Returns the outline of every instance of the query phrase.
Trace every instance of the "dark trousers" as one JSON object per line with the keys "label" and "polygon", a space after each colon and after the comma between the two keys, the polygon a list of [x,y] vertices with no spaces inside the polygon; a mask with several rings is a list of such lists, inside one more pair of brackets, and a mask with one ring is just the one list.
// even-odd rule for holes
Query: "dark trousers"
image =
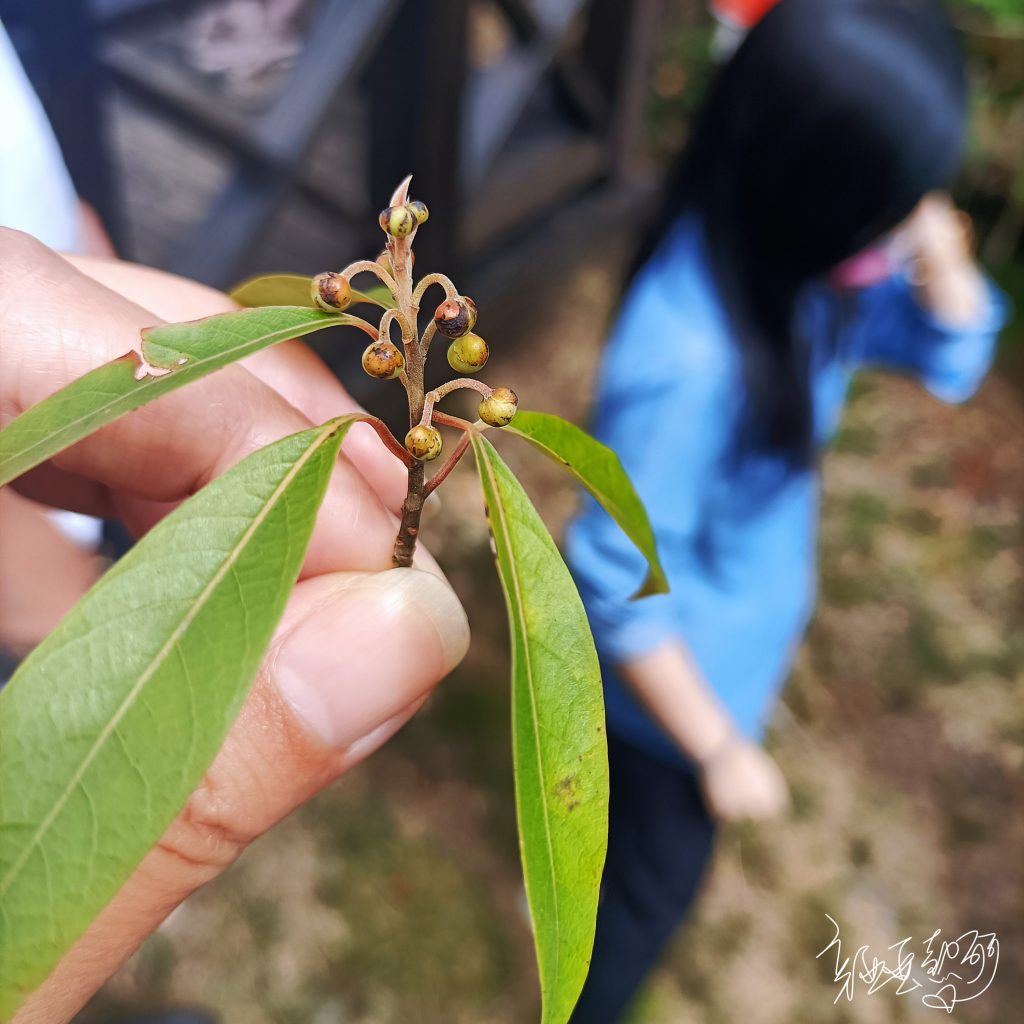
{"label": "dark trousers", "polygon": [[618,1020],[692,903],[711,853],[715,827],[707,811],[693,770],[671,765],[609,735],[610,788],[609,842],[596,927],[596,938],[589,974],[572,1019],[572,1024],[610,1024]]}

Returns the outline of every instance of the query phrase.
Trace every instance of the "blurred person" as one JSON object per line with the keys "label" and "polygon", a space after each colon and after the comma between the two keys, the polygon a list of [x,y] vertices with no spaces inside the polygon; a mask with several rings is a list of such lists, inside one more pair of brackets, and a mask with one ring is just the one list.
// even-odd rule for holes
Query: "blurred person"
{"label": "blurred person", "polygon": [[[297,583],[242,711],[196,792],[119,892],[12,1020],[12,1024],[65,1023],[184,898],[225,870],[251,841],[384,743],[416,712],[435,684],[461,660],[469,643],[465,612],[427,552],[417,552],[417,568],[389,570],[406,472],[367,425],[356,425],[345,438]],[[35,500],[96,515],[116,515],[139,536],[190,495],[199,483],[216,477],[263,444],[358,408],[327,368],[303,343],[291,340],[124,416],[19,478],[14,486]],[[167,274],[109,261],[79,259],[69,262],[24,234],[0,228],[0,426],[89,370],[137,346],[141,328],[163,320],[188,320],[233,308],[226,296]],[[180,1013],[145,1020],[146,1024],[193,1024],[208,1017]]]}
{"label": "blurred person", "polygon": [[595,418],[596,436],[618,452],[649,512],[672,593],[630,603],[644,576],[643,559],[590,499],[567,532],[567,554],[594,628],[605,681],[611,775],[610,836],[591,970],[573,1020],[583,1024],[616,1021],[693,901],[713,846],[717,820],[776,817],[788,802],[784,778],[759,741],[814,608],[820,455],[837,427],[850,377],[860,367],[879,366],[914,375],[939,399],[959,403],[974,393],[990,363],[1006,305],[972,260],[969,230],[945,193],[963,154],[967,110],[963,58],[949,23],[932,0],[781,0],[750,33],[713,83],[631,279],[599,373]]}

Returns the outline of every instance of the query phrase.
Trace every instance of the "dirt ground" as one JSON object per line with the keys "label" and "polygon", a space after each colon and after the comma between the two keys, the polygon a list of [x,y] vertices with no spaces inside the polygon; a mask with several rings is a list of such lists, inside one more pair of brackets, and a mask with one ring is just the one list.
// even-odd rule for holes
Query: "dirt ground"
{"label": "dirt ground", "polygon": [[[695,921],[673,944],[632,1018],[644,1024],[868,1024],[942,1018],[891,987],[832,1005],[838,990],[825,959],[815,959],[834,933],[825,914],[840,922],[849,951],[869,941],[877,951],[909,935],[919,944],[938,928],[947,939],[973,928],[998,935],[1002,953],[992,988],[948,1017],[960,1024],[1004,1024],[1017,1019],[1024,985],[1024,671],[1022,499],[1024,495],[1024,416],[1018,388],[997,373],[966,408],[943,407],[910,381],[872,375],[858,380],[840,438],[825,464],[821,607],[774,720],[769,743],[792,787],[793,804],[785,821],[727,829]],[[478,484],[464,465],[441,490],[442,507],[423,530],[469,610],[475,638],[468,659],[417,719],[392,744],[251,848],[226,876],[180,908],[94,1002],[84,1020],[98,1024],[125,1012],[196,1004],[214,1010],[225,1024],[514,1024],[537,1019],[536,981],[517,860],[509,758],[506,617],[491,565]],[[550,298],[551,320],[505,359],[498,344],[487,378],[519,389],[524,406],[585,418],[597,354],[622,268],[616,258],[602,257],[581,269]],[[501,445],[556,532],[574,507],[575,493],[558,471],[508,438]]]}

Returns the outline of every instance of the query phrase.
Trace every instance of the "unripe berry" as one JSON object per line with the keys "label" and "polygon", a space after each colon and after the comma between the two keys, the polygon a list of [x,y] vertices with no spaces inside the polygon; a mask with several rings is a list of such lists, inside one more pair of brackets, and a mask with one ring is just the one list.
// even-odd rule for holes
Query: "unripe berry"
{"label": "unripe berry", "polygon": [[337,312],[346,309],[352,301],[351,287],[348,281],[343,275],[333,272],[325,272],[318,275],[312,279],[311,294],[313,300],[317,307],[327,312]]}
{"label": "unripe berry", "polygon": [[488,424],[497,427],[502,427],[511,422],[516,413],[518,405],[518,398],[514,391],[508,388],[500,387],[494,389],[489,397],[485,398],[480,404],[478,410],[479,418]]}
{"label": "unripe berry", "polygon": [[414,230],[417,225],[416,218],[407,206],[386,207],[380,214],[379,219],[380,225],[384,231],[393,236],[399,238],[407,236]]}
{"label": "unripe berry", "polygon": [[467,307],[469,314],[469,329],[473,330],[476,325],[478,317],[478,309],[475,302],[468,296],[462,295],[459,300]]}
{"label": "unripe berry", "polygon": [[412,201],[406,204],[407,209],[411,212],[419,226],[426,222],[429,216],[429,211],[425,204],[420,201]]}
{"label": "unripe berry", "polygon": [[460,299],[450,299],[442,302],[436,309],[434,320],[437,331],[443,335],[452,339],[460,337],[468,332],[471,328],[470,321],[471,317],[470,308]]}
{"label": "unripe berry", "polygon": [[397,378],[405,369],[405,359],[403,354],[392,342],[385,340],[379,340],[372,343],[367,347],[362,356],[362,366],[366,373],[377,379],[389,380]]}
{"label": "unripe berry", "polygon": [[442,438],[440,433],[436,428],[420,424],[410,429],[405,438],[405,447],[413,457],[420,461],[430,461],[437,458],[440,454],[442,449]]}
{"label": "unripe berry", "polygon": [[454,340],[448,348],[447,357],[450,366],[459,373],[466,374],[475,374],[487,363],[489,351],[486,341],[478,335],[473,333],[468,333]]}

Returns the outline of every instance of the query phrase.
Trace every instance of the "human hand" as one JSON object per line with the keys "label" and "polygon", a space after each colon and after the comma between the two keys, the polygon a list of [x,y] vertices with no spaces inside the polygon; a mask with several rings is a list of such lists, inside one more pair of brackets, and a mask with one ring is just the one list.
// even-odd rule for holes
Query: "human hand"
{"label": "human hand", "polygon": [[985,284],[973,257],[973,230],[969,216],[956,208],[947,194],[934,191],[923,198],[902,229],[902,244],[906,247],[910,261],[910,277],[920,304],[951,328],[966,328],[976,321],[985,306]]}
{"label": "human hand", "polygon": [[931,265],[957,264],[972,261],[973,230],[969,215],[957,208],[948,194],[943,192],[931,192],[923,197],[901,229],[903,243],[913,257],[926,261]]}
{"label": "human hand", "polygon": [[[327,491],[302,572],[243,710],[198,789],[127,883],[15,1017],[16,1024],[56,1024],[69,1018],[182,899],[223,871],[249,842],[383,743],[419,708],[437,681],[463,657],[468,643],[468,627],[461,606],[427,555],[416,569],[388,571],[405,473],[369,428],[349,435]],[[259,446],[356,407],[312,352],[297,343],[286,343],[153,402],[106,427],[22,477],[16,486],[29,497],[72,510],[120,518],[138,536],[181,501]],[[85,271],[110,283],[103,286],[25,235],[0,229],[0,425],[99,363],[138,346],[139,330],[162,317],[185,320],[229,308],[224,297],[176,278],[115,264],[81,263]],[[142,298],[147,309],[111,289]]]}
{"label": "human hand", "polygon": [[779,816],[788,805],[788,792],[785,780],[775,761],[760,746],[734,734],[700,763],[702,788],[708,808],[715,817],[722,820],[767,819]]}

